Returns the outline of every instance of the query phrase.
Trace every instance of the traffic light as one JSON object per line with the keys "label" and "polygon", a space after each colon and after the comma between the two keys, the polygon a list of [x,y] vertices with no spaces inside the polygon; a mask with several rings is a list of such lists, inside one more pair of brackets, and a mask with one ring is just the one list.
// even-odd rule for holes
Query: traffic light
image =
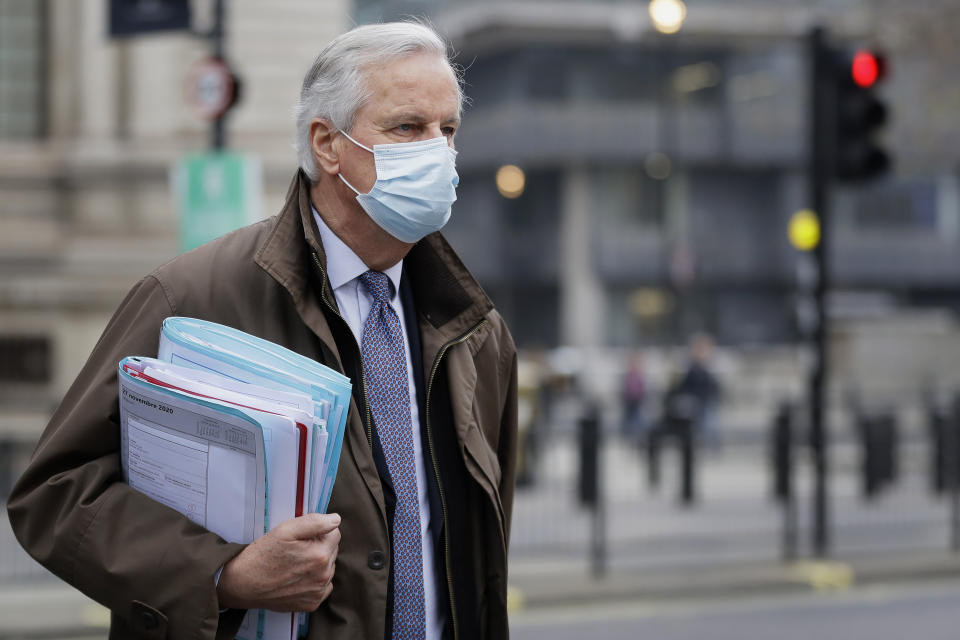
{"label": "traffic light", "polygon": [[887,121],[888,109],[874,92],[886,75],[886,61],[883,55],[875,51],[862,49],[851,56],[843,53],[836,55],[833,72],[835,91],[836,152],[834,166],[836,179],[840,181],[856,181],[875,177],[887,171],[890,165],[890,158],[884,149],[877,143],[876,135]]}

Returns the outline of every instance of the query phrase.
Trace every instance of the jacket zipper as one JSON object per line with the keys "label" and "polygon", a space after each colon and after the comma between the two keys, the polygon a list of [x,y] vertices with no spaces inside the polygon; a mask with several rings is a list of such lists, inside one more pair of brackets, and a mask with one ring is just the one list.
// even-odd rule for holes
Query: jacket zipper
{"label": "jacket zipper", "polygon": [[[369,448],[372,450],[372,421],[370,405],[367,397],[365,375],[361,359],[361,391],[365,409],[365,428]],[[327,281],[326,271],[320,262],[316,252],[312,252],[313,261],[319,270],[322,277],[321,292],[321,298],[326,306],[346,325],[346,321],[339,312],[327,299],[325,293],[325,285]],[[357,353],[360,353],[360,347],[356,344],[356,340],[351,329],[350,334],[353,339],[354,344]]]}
{"label": "jacket zipper", "polygon": [[[448,522],[447,509],[444,490],[441,480],[433,442],[430,420],[430,401],[433,382],[442,358],[450,347],[463,343],[479,330],[485,323],[487,319],[483,319],[464,334],[444,344],[439,351],[433,363],[427,385],[425,407],[425,417],[427,429],[428,447],[439,492],[444,523]],[[458,638],[458,626],[455,605],[455,600],[450,563],[449,530],[448,527],[443,539],[444,549],[445,566],[450,606],[451,617],[453,625],[454,640]]]}

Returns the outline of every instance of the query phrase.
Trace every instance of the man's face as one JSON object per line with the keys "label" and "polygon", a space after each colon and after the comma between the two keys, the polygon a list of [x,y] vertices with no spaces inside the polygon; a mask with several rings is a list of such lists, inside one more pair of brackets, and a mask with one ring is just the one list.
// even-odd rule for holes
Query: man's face
{"label": "man's face", "polygon": [[[350,136],[371,149],[375,145],[425,140],[445,136],[452,148],[454,135],[459,126],[459,97],[457,83],[453,73],[443,58],[432,54],[415,54],[367,71],[367,85],[371,95],[368,102],[358,110]],[[340,160],[340,173],[363,194],[369,192],[376,180],[376,171],[372,154],[349,141],[343,135],[334,140]]]}

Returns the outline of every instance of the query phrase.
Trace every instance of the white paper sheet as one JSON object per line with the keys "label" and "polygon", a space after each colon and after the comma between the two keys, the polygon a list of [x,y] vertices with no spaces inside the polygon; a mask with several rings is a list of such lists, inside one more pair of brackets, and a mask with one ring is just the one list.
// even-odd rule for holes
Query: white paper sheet
{"label": "white paper sheet", "polygon": [[178,511],[200,526],[207,527],[207,479],[209,446],[207,442],[190,440],[154,426],[149,426],[146,420],[130,416],[128,425],[129,485],[155,500]]}

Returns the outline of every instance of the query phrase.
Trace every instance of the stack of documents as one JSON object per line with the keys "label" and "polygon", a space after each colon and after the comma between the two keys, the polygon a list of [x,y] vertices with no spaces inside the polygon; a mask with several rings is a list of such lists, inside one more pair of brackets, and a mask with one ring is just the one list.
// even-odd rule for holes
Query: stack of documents
{"label": "stack of documents", "polygon": [[[279,346],[222,325],[188,318],[167,318],[161,332],[159,358],[127,357],[118,364],[122,464],[126,482],[140,492],[186,515],[191,520],[231,542],[248,543],[285,520],[310,512],[325,512],[335,479],[351,393],[350,379],[324,366]],[[237,637],[241,640],[295,638],[305,630],[306,615],[255,610],[247,613]]]}

